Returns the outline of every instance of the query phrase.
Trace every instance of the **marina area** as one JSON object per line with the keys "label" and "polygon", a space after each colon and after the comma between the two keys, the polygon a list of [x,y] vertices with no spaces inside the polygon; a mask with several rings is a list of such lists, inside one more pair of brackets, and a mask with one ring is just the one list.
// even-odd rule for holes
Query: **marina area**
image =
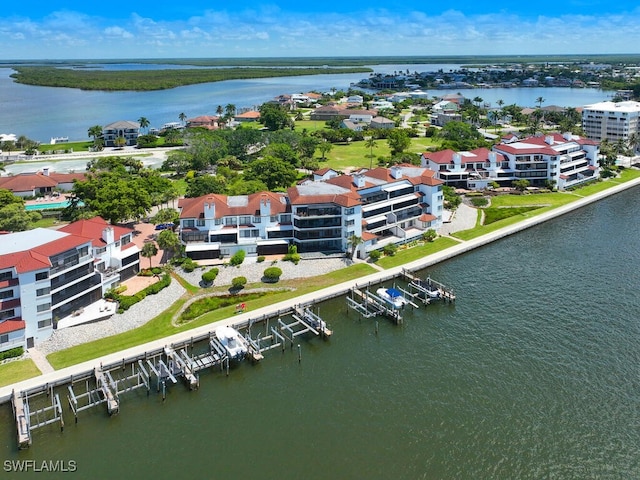
{"label": "marina area", "polygon": [[[65,417],[64,433],[57,422],[35,430],[32,448],[18,451],[10,402],[0,408],[1,439],[2,456],[7,459],[74,461],[82,477],[167,478],[189,474],[206,477],[313,478],[636,478],[640,473],[637,462],[640,441],[634,420],[640,399],[637,373],[640,305],[632,291],[640,280],[637,267],[640,247],[636,232],[640,224],[634,205],[639,189],[633,188],[532,228],[415,272],[423,280],[429,277],[455,289],[456,302],[432,302],[425,308],[404,307],[402,326],[383,319],[365,319],[348,308],[344,294],[315,305],[334,334],[327,343],[311,335],[296,336],[303,355],[298,361],[297,347],[268,351],[263,362],[240,362],[229,373],[216,367],[200,371],[200,388],[191,391],[184,381],[167,388],[164,402],[154,381],[149,397],[144,387],[122,394],[119,413],[110,417],[104,405],[79,412],[77,425],[66,404],[66,396],[60,395]],[[605,281],[610,292],[594,303],[592,293]],[[599,253],[586,262],[582,254],[585,243]],[[170,452],[147,462],[134,461],[151,452]],[[73,390],[82,394],[83,381]]]}
{"label": "marina area", "polygon": [[[593,478],[614,471],[627,479],[637,476],[638,437],[630,419],[638,404],[636,343],[640,338],[635,322],[640,306],[630,292],[638,282],[635,230],[639,220],[633,206],[638,190],[632,182],[602,195],[585,198],[577,208],[558,209],[508,230],[462,243],[432,258],[365,278],[282,305],[237,315],[228,322],[239,329],[253,322],[251,338],[257,340],[271,330],[257,325],[268,317],[271,328],[281,319],[289,328],[278,328],[293,340],[263,353],[266,361],[240,363],[236,365],[200,369],[196,378],[175,376],[170,366],[213,358],[213,350],[190,350],[191,338],[211,333],[211,326],[99,359],[16,385],[18,392],[40,387],[40,422],[48,422],[34,432],[32,448],[19,451],[16,442],[17,425],[6,388],[2,391],[5,404],[0,410],[5,458],[74,460],[92,478],[106,478],[102,473],[125,475],[178,475],[187,467],[205,476],[210,464],[193,445],[206,443],[216,455],[216,472],[227,476],[254,475],[285,478],[340,476],[382,478],[474,478],[490,475],[503,478],[551,476]],[[417,306],[404,305],[401,323],[361,315],[348,307],[348,289],[375,292],[380,288],[395,288]],[[146,449],[178,449],[180,456],[146,465],[110,465],[104,455],[131,458],[138,443]],[[115,384],[122,386],[117,416],[104,402],[77,412],[78,423],[66,404],[89,405],[96,389]],[[141,381],[138,367],[122,369],[122,361],[142,352],[165,363],[166,371],[151,362],[161,377],[169,371],[178,381],[175,385],[166,374],[164,389],[146,362],[141,363],[152,381]],[[330,342],[318,342],[313,333],[295,334],[307,325],[306,302],[332,333]],[[79,370],[92,374],[90,382],[74,380],[73,392],[46,395],[52,383]],[[427,292],[449,291],[456,301],[427,301],[428,305],[408,296],[412,283]],[[602,280],[612,287],[610,296],[594,304],[589,294]],[[580,260],[584,242],[608,254]],[[333,461],[329,467],[317,464],[317,451]],[[287,450],[286,468],[273,458]],[[301,434],[309,440],[302,446],[290,440]],[[359,445],[347,455],[340,445]],[[63,410],[64,432],[60,431],[59,404]],[[253,463],[241,461],[250,447]],[[102,381],[95,377],[96,367],[101,365]]]}

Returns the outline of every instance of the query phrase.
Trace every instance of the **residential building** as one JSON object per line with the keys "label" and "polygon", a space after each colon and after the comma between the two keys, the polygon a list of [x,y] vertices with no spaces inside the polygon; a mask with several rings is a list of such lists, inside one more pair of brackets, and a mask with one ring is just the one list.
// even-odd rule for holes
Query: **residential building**
{"label": "residential building", "polygon": [[288,189],[286,194],[264,192],[243,196],[208,195],[180,201],[180,235],[188,256],[194,259],[212,259],[232,255],[241,249],[250,255],[280,254],[287,252],[289,245],[295,245],[300,253],[311,252],[347,252],[349,238],[354,235],[365,240],[359,251],[360,256],[389,243],[402,243],[418,237],[428,228],[438,229],[442,224],[442,181],[435,178],[435,173],[425,168],[401,164],[390,169],[379,168],[350,175],[338,175],[334,170],[316,171],[313,179]]}
{"label": "residential building", "polygon": [[210,130],[215,130],[219,128],[220,117],[216,116],[204,115],[192,118],[186,120],[186,128],[204,128]]}
{"label": "residential building", "polygon": [[259,121],[260,117],[260,112],[258,111],[250,110],[252,111],[247,111],[234,116],[234,120],[239,123],[255,122]]}
{"label": "residential building", "polygon": [[118,146],[116,140],[118,138],[125,138],[125,146],[135,146],[140,132],[140,125],[138,122],[128,121],[118,121],[103,127],[102,136],[105,147],[114,147]]}
{"label": "residential building", "polygon": [[344,108],[333,105],[326,105],[324,106],[319,106],[310,112],[310,119],[316,121],[329,121],[337,119],[343,119],[348,118],[352,115],[364,115],[377,116],[377,110],[371,109],[372,110],[352,109]]}
{"label": "residential building", "polygon": [[510,186],[514,180],[529,179],[531,187],[546,187],[552,181],[558,189],[562,190],[599,177],[600,171],[598,162],[599,150],[597,142],[566,133],[562,135],[558,134],[550,134],[543,136],[534,136],[523,139],[495,145],[490,152],[486,147],[467,152],[455,152],[451,150],[436,152],[425,152],[422,156],[422,166],[435,170],[438,178],[450,186],[472,189],[483,189],[495,182],[502,186]]}
{"label": "residential building", "polygon": [[11,191],[14,195],[22,197],[35,197],[50,194],[56,191],[67,192],[73,190],[74,180],[81,181],[86,179],[84,173],[60,173],[52,172],[47,168],[43,168],[42,172],[34,173],[26,173],[5,177],[0,177],[0,188]]}
{"label": "residential building", "polygon": [[137,272],[139,261],[139,250],[132,242],[133,230],[112,226],[99,217],[74,223],[57,230],[40,228],[33,230],[4,235],[0,247],[0,351],[20,346],[29,348],[49,337],[59,322],[102,298],[107,289]]}
{"label": "residential building", "polygon": [[582,110],[582,127],[587,137],[593,140],[601,141],[605,139],[613,143],[621,140],[627,144],[634,133],[636,137],[640,134],[640,102],[632,101],[614,102],[610,101],[606,101],[590,105],[584,106]]}

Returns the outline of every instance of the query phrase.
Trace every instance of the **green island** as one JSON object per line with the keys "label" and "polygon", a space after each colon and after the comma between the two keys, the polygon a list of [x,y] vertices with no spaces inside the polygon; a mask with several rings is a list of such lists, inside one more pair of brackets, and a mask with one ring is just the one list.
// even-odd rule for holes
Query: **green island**
{"label": "green island", "polygon": [[369,73],[373,71],[369,68],[361,67],[341,68],[319,67],[297,68],[288,67],[278,68],[213,68],[115,71],[111,70],[60,68],[52,66],[14,66],[15,73],[11,75],[15,82],[24,84],[40,86],[77,88],[83,90],[122,91],[147,91],[169,89],[189,85],[232,80],[327,74]]}

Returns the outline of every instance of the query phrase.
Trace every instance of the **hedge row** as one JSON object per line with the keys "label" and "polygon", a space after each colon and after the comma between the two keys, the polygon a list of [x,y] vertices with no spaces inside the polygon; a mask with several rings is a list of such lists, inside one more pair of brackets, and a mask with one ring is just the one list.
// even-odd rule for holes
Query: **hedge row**
{"label": "hedge row", "polygon": [[128,296],[121,295],[112,290],[105,294],[105,298],[113,299],[119,303],[118,313],[122,313],[127,310],[133,305],[144,299],[148,295],[153,295],[158,293],[169,285],[171,281],[171,278],[169,274],[165,273],[159,281],[147,287],[134,295]]}
{"label": "hedge row", "polygon": [[24,351],[23,347],[17,347],[1,352],[0,353],[0,361],[11,358],[20,357],[24,352]]}

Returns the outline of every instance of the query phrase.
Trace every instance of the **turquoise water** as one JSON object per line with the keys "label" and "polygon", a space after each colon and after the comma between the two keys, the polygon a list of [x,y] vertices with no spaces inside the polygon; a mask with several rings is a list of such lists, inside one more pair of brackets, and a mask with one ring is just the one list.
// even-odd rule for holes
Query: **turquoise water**
{"label": "turquoise water", "polygon": [[70,205],[70,201],[61,201],[63,202],[46,203],[42,203],[27,205],[25,206],[25,210],[29,211],[34,210],[45,210],[50,209],[65,208]]}
{"label": "turquoise water", "polygon": [[[344,297],[320,304],[320,313],[335,333],[329,341],[300,338],[302,358],[299,363],[296,349],[268,352],[260,365],[242,364],[227,375],[218,371],[203,373],[200,390],[191,392],[182,384],[169,387],[166,402],[154,390],[148,398],[143,392],[123,395],[120,414],[110,419],[102,407],[81,413],[77,426],[65,405],[67,425],[63,434],[54,425],[35,432],[32,449],[17,452],[9,406],[0,407],[0,458],[75,461],[78,478],[174,478],[357,479],[625,479],[640,478],[640,375],[640,300],[636,294],[640,279],[640,217],[635,206],[640,189],[636,188],[428,269],[427,275],[454,288],[458,296],[455,305],[436,304],[406,312],[404,325],[398,327],[383,319],[366,321],[347,309]],[[24,474],[7,474],[3,478],[29,478]]]}

